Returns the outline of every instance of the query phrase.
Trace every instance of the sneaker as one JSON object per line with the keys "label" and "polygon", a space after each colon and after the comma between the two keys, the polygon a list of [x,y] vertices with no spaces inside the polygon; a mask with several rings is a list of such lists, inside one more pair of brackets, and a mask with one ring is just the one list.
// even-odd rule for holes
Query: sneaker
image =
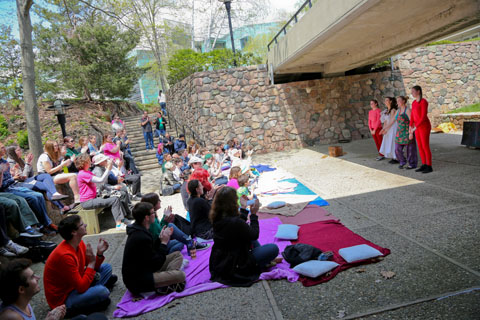
{"label": "sneaker", "polygon": [[173,292],[182,292],[185,288],[186,282],[180,282],[182,283],[173,284],[168,286],[157,288],[156,287],[155,292],[159,295],[165,295],[169,294]]}
{"label": "sneaker", "polygon": [[129,225],[133,223],[134,221],[133,219],[132,221],[126,218],[125,217],[122,221],[122,223],[126,224],[124,225]]}
{"label": "sneaker", "polygon": [[11,252],[15,253],[17,255],[21,255],[26,253],[30,250],[28,248],[15,243],[11,239],[5,246],[5,248]]}
{"label": "sneaker", "polygon": [[114,274],[112,274],[105,284],[104,286],[111,291],[112,291],[113,287],[117,281],[118,280],[118,276]]}
{"label": "sneaker", "polygon": [[57,194],[53,194],[51,200],[53,201],[65,199],[69,197],[68,195]]}
{"label": "sneaker", "polygon": [[48,227],[42,227],[40,230],[40,232],[48,236],[54,236],[56,235],[56,231],[51,229]]}
{"label": "sneaker", "polygon": [[126,231],[126,226],[127,228],[126,224],[124,224],[123,222],[121,223],[116,226],[116,230],[119,231]]}
{"label": "sneaker", "polygon": [[4,247],[0,247],[0,255],[6,257],[15,257],[18,256],[14,253],[8,250]]}
{"label": "sneaker", "polygon": [[142,198],[137,195],[133,195],[135,196],[132,196],[132,201],[141,201]]}
{"label": "sneaker", "polygon": [[424,172],[424,174],[433,172],[433,170],[431,166],[427,165],[426,167],[422,172],[423,174]]}
{"label": "sneaker", "polygon": [[426,166],[427,165],[422,165],[421,167],[415,170],[415,172],[423,172],[425,170]]}
{"label": "sneaker", "polygon": [[399,165],[398,168],[400,169],[404,169],[404,166],[406,165]]}
{"label": "sneaker", "polygon": [[23,237],[28,237],[32,238],[41,237],[43,236],[43,234],[38,232],[32,228],[30,228],[21,233],[19,235]]}
{"label": "sneaker", "polygon": [[209,243],[198,243],[197,241],[196,246],[196,250],[199,251],[207,249],[212,245]]}
{"label": "sneaker", "polygon": [[410,165],[405,168],[408,170],[416,169],[416,167],[410,166]]}
{"label": "sneaker", "polygon": [[394,159],[392,159],[387,163],[392,164],[396,164],[400,162]]}
{"label": "sneaker", "polygon": [[374,160],[379,161],[383,160],[386,158],[383,156],[379,156]]}

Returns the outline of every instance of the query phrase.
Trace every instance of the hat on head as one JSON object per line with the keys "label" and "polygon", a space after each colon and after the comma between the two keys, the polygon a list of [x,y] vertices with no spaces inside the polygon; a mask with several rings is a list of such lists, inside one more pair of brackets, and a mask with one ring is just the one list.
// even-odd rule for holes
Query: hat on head
{"label": "hat on head", "polygon": [[94,166],[95,165],[97,165],[109,159],[108,157],[103,154],[99,154],[93,157]]}
{"label": "hat on head", "polygon": [[195,163],[203,163],[204,161],[200,158],[196,156],[193,156],[188,162],[189,165]]}
{"label": "hat on head", "polygon": [[168,161],[165,165],[165,169],[169,170],[169,169],[173,168],[174,164],[173,166],[173,163],[169,161],[169,163]]}
{"label": "hat on head", "polygon": [[205,160],[212,158],[213,156],[213,155],[209,153],[207,154],[206,154],[204,158],[205,158]]}

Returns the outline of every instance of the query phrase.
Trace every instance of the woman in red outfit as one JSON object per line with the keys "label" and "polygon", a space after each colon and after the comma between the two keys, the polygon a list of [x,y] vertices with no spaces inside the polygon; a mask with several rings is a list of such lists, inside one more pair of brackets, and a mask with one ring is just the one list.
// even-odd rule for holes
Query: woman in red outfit
{"label": "woman in red outfit", "polygon": [[[382,129],[381,116],[381,112],[378,106],[378,101],[373,98],[370,102],[370,106],[372,110],[369,111],[368,120],[369,128],[375,143],[378,151],[379,151],[381,146],[383,137],[380,133]],[[378,161],[384,159],[384,155],[379,152],[379,156],[375,159]]]}
{"label": "woman in red outfit", "polygon": [[423,98],[422,89],[420,86],[414,86],[411,90],[411,94],[415,99],[412,103],[412,107],[410,125],[410,135],[409,137],[412,141],[414,131],[422,163],[422,166],[415,172],[429,173],[433,171],[432,166],[432,157],[429,142],[431,128],[431,124],[427,115],[428,111],[428,102]]}

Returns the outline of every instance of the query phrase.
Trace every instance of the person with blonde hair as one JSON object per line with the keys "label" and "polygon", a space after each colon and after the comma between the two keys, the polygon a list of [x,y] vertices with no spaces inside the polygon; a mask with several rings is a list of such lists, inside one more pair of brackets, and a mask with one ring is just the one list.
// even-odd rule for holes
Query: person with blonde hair
{"label": "person with blonde hair", "polygon": [[68,159],[66,160],[62,158],[58,143],[55,141],[47,140],[44,146],[44,153],[40,155],[40,156],[37,162],[37,169],[38,173],[47,173],[51,175],[55,184],[64,184],[68,183],[73,192],[75,200],[75,203],[79,203],[80,196],[77,181],[77,175],[74,173],[67,173],[63,172],[63,169],[66,168],[72,164],[72,160]]}

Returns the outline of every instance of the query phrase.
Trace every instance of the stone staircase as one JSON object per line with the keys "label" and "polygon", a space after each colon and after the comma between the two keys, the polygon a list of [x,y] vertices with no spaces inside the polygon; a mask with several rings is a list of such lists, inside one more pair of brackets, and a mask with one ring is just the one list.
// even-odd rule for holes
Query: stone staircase
{"label": "stone staircase", "polygon": [[[143,135],[143,131],[139,121],[143,115],[139,114],[127,118],[123,118],[125,128],[126,128],[128,137],[130,141],[130,148],[134,157],[137,168],[141,171],[144,171],[153,169],[157,169],[160,167],[157,160],[156,155],[156,148],[158,145],[158,137],[154,137],[155,150],[145,150],[145,141]],[[153,114],[149,116],[153,118]]]}

